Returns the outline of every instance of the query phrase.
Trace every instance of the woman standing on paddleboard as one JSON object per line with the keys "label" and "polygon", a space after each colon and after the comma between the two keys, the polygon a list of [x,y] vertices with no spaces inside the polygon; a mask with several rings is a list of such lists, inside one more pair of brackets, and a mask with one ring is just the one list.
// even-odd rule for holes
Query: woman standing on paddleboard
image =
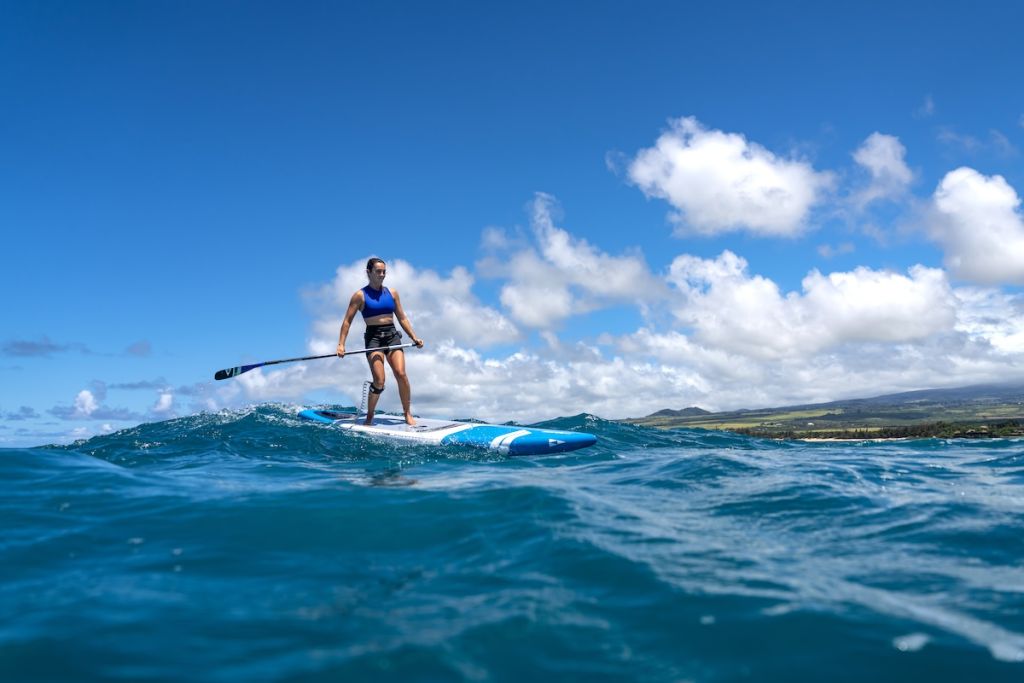
{"label": "woman standing on paddleboard", "polygon": [[[352,296],[341,327],[337,355],[344,358],[346,340],[350,326],[357,311],[361,311],[366,325],[364,337],[365,348],[383,348],[401,344],[402,336],[394,324],[395,317],[417,347],[423,348],[424,342],[416,336],[401,304],[398,291],[384,287],[383,282],[386,276],[386,263],[380,258],[370,258],[367,263],[368,285],[355,292]],[[411,391],[405,368],[404,352],[401,348],[388,351],[377,351],[366,354],[373,378],[369,392],[366,421],[367,425],[371,424],[380,395],[384,391],[385,379],[384,361],[386,356],[398,386],[406,423],[410,425],[416,424],[411,412]]]}

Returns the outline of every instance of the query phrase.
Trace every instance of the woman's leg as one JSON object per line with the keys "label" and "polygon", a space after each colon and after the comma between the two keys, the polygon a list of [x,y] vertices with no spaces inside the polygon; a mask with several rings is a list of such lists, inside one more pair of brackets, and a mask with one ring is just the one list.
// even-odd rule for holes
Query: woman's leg
{"label": "woman's leg", "polygon": [[[382,390],[385,384],[385,378],[384,355],[382,352],[371,352],[367,357],[371,372],[373,385]],[[365,424],[370,425],[374,415],[376,406],[381,395],[372,391],[372,386],[368,396],[367,409]]]}
{"label": "woman's leg", "polygon": [[404,351],[400,350],[396,350],[389,353],[388,360],[398,386],[406,424],[415,425],[415,420],[411,413],[411,393],[410,384],[406,373],[405,364]]}

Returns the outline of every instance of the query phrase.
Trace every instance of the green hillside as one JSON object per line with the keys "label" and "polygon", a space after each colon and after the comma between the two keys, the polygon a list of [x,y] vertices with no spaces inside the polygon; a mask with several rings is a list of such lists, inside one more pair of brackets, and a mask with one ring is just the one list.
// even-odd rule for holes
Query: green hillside
{"label": "green hillside", "polygon": [[1024,385],[985,385],[950,389],[928,390],[818,404],[712,413],[693,407],[680,410],[664,409],[645,417],[627,419],[623,422],[659,428],[697,428],[730,431],[779,438],[858,438],[1019,436],[1024,434]]}

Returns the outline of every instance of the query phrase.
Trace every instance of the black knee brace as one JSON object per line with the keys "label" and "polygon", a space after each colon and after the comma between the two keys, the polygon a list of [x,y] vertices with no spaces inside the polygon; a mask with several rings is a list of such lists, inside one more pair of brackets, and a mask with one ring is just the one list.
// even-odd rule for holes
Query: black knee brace
{"label": "black knee brace", "polygon": [[384,386],[378,387],[375,384],[371,383],[369,387],[370,393],[377,395],[381,394],[384,390]]}

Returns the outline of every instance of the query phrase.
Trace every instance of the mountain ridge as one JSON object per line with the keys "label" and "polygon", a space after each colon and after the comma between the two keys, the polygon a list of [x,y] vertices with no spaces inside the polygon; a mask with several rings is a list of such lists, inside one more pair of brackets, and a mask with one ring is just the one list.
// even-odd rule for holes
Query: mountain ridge
{"label": "mountain ridge", "polygon": [[863,398],[847,399],[811,404],[799,404],[779,407],[713,412],[694,407],[679,410],[663,409],[641,418],[626,418],[620,422],[663,428],[694,428],[713,429],[780,438],[884,438],[914,436],[1005,436],[1024,435],[1024,382],[982,384],[959,387],[916,390]]}

